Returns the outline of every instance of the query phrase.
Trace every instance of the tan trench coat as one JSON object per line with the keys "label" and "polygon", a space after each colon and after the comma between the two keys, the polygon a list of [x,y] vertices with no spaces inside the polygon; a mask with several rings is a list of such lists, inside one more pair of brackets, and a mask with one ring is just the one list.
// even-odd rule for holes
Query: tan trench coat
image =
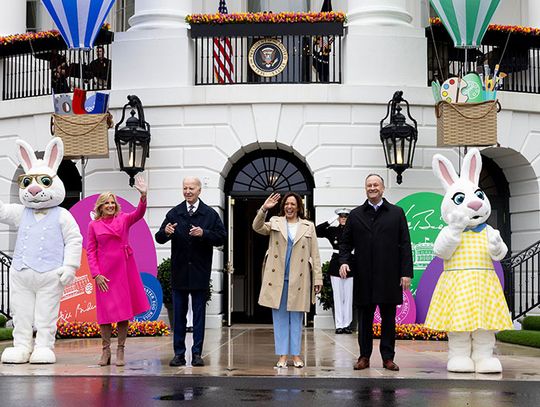
{"label": "tan trench coat", "polygon": [[[310,312],[310,302],[315,303],[314,285],[323,285],[321,265],[316,233],[314,224],[307,220],[299,219],[298,226],[291,255],[289,277],[289,286],[287,304],[287,311]],[[287,222],[285,217],[273,216],[269,222],[265,222],[266,212],[259,210],[253,222],[253,228],[258,234],[269,235],[269,246],[263,264],[263,280],[258,303],[262,306],[278,309],[280,304],[284,283],[285,263],[287,244]]]}

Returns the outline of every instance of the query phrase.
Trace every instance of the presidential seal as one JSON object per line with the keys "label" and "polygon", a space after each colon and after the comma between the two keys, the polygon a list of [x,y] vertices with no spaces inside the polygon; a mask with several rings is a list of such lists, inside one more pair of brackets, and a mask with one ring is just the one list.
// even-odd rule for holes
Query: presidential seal
{"label": "presidential seal", "polygon": [[260,76],[265,77],[272,77],[277,75],[284,70],[288,62],[288,55],[287,50],[283,44],[279,40],[268,38],[255,42],[250,49],[248,57],[249,64],[253,71]]}

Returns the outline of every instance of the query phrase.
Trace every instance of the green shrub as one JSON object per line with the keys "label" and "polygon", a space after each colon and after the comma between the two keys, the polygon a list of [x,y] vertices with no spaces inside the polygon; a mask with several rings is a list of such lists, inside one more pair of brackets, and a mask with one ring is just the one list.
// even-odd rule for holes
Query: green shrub
{"label": "green shrub", "polygon": [[0,314],[0,328],[5,327],[7,320],[8,320],[6,316],[2,314]]}
{"label": "green shrub", "polygon": [[528,316],[523,319],[522,326],[522,330],[527,330],[540,331],[540,316]]}
{"label": "green shrub", "polygon": [[158,267],[157,278],[162,288],[163,294],[163,304],[172,304],[172,297],[171,274],[171,258],[166,258],[160,263]]}
{"label": "green shrub", "polygon": [[7,328],[3,327],[1,328],[0,329],[0,341],[8,340],[12,340],[13,338],[12,334],[13,328]]}
{"label": "green shrub", "polygon": [[509,343],[532,347],[540,348],[540,331],[526,330],[506,330],[500,332],[496,334],[496,337],[499,341]]}
{"label": "green shrub", "polygon": [[333,294],[331,282],[330,278],[329,269],[330,262],[326,260],[326,262],[322,264],[323,286],[319,296],[319,302],[323,309],[324,310],[333,309],[334,305],[333,300]]}

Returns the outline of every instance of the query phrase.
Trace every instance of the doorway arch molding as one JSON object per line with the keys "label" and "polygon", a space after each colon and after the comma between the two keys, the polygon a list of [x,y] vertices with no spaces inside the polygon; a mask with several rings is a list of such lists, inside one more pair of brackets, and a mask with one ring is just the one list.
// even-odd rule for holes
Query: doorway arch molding
{"label": "doorway arch molding", "polygon": [[247,153],[236,160],[225,179],[224,192],[228,195],[236,195],[265,196],[274,191],[293,191],[303,195],[312,195],[315,184],[313,176],[306,162],[292,152],[277,148],[269,149],[258,148]]}

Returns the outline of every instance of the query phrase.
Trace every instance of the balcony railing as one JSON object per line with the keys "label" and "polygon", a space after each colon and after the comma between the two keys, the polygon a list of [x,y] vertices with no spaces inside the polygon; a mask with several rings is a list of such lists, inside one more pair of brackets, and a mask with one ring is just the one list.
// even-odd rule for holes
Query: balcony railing
{"label": "balcony railing", "polygon": [[12,259],[10,256],[1,251],[0,252],[0,313],[11,319],[10,307],[9,290],[9,273],[11,265]]}
{"label": "balcony railing", "polygon": [[467,63],[465,63],[465,53],[463,49],[456,49],[446,30],[441,25],[434,25],[432,34],[430,26],[425,30],[428,41],[428,85],[431,86],[431,82],[438,79],[441,83],[449,77],[463,75],[469,72],[483,72],[486,65],[492,73],[496,64],[500,64],[499,71],[507,74],[502,83],[502,91],[529,93],[540,93],[540,37],[513,32],[509,34],[505,32],[491,31],[487,32],[479,49],[470,49],[467,53]]}
{"label": "balcony railing", "polygon": [[505,294],[510,311],[512,315],[512,319],[516,319],[536,308],[540,305],[540,240],[514,256],[506,259],[501,262],[504,270],[505,279]]}
{"label": "balcony railing", "polygon": [[[325,22],[323,23],[301,23],[279,24],[264,23],[252,24],[191,25],[191,35],[195,43],[195,76],[194,80],[196,85],[246,84],[341,83],[343,78],[342,65],[343,22]],[[281,62],[280,58],[286,58],[281,71],[273,67]],[[263,65],[262,69],[258,69],[257,62]],[[265,46],[265,40],[268,41],[269,46]]]}
{"label": "balcony railing", "polygon": [[[7,100],[47,95],[54,93],[71,93],[75,87],[89,91],[111,89],[111,74],[110,46],[113,38],[112,33],[102,30],[96,40],[94,49],[88,51],[74,50],[68,50],[62,38],[47,38],[43,40],[31,41],[21,41],[23,44],[15,44],[0,52],[0,78],[2,90],[2,100]],[[97,50],[99,46],[103,48],[106,66],[99,67],[98,63],[92,63],[98,59]]]}

